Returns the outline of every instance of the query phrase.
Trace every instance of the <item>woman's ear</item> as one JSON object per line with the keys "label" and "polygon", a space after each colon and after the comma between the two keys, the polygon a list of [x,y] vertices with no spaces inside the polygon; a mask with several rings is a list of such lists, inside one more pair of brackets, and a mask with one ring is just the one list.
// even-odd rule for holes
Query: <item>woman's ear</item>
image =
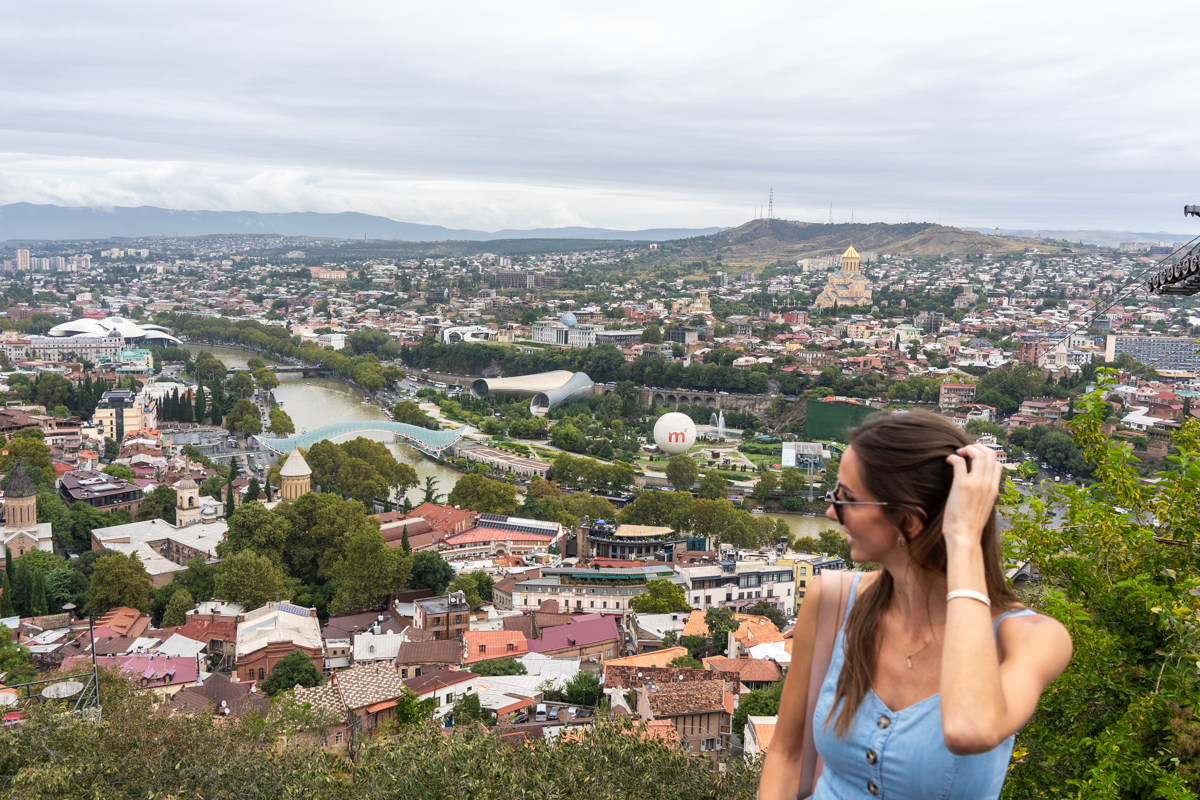
{"label": "woman's ear", "polygon": [[910,542],[921,534],[925,527],[922,519],[916,514],[910,511],[904,511],[903,516],[901,530],[906,540]]}

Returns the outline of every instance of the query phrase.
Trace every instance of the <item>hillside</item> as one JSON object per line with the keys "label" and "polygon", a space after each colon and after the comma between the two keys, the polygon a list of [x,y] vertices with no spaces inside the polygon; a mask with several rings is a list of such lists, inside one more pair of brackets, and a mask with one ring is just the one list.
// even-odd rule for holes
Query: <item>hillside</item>
{"label": "hillside", "polygon": [[103,239],[114,237],[182,236],[187,237],[220,234],[269,234],[362,240],[365,234],[369,239],[400,240],[412,242],[475,241],[528,239],[560,239],[658,241],[712,233],[719,228],[664,228],[624,231],[613,229],[575,227],[502,230],[491,232],[404,222],[373,215],[349,212],[335,213],[300,212],[276,213],[163,209],[152,206],[100,208],[15,203],[0,206],[0,241]]}
{"label": "hillside", "polygon": [[1018,241],[1001,237],[988,236],[978,232],[947,226],[938,226],[934,225],[910,237],[893,243],[889,245],[889,252],[900,255],[921,256],[937,256],[943,253],[947,255],[959,256],[986,253],[1019,253],[1030,246],[1028,242]]}
{"label": "hillside", "polygon": [[976,232],[928,223],[853,223],[831,224],[759,219],[715,234],[680,241],[682,259],[711,258],[716,256],[737,261],[753,261],[768,258],[797,258],[839,254],[851,243],[860,251],[881,251],[906,255],[937,255],[941,253],[960,255],[989,252],[1019,252],[1026,244],[990,237]]}

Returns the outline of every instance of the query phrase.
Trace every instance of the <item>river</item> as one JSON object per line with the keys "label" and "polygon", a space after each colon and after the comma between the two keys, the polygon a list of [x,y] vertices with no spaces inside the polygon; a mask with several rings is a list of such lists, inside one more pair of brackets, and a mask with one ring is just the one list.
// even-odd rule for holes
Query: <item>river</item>
{"label": "river", "polygon": [[823,515],[815,517],[805,516],[800,514],[780,513],[767,513],[763,516],[784,520],[790,526],[793,536],[800,538],[808,537],[817,538],[822,531],[832,529],[841,532],[841,525],[828,519]]}
{"label": "river", "polygon": [[[275,398],[292,419],[298,433],[306,428],[310,431],[337,422],[388,419],[377,405],[363,403],[364,394],[357,388],[333,379],[316,377],[307,379],[297,375],[279,375],[280,384],[274,391]],[[432,475],[438,482],[438,491],[445,497],[453,487],[461,473],[432,461],[406,444],[393,442],[391,433],[363,432],[363,436],[378,441],[386,442],[397,459],[412,466],[420,480],[420,487],[407,492],[407,497],[414,506],[420,504],[424,496],[424,479]],[[268,364],[282,363],[277,359],[238,348],[210,345],[203,346],[189,343],[185,346],[194,355],[203,350],[209,351],[229,368],[246,368],[248,359],[257,356]]]}
{"label": "river", "polygon": [[[304,378],[300,376],[281,375],[274,395],[293,420],[297,430],[313,430],[335,422],[361,420],[387,419],[377,405],[363,403],[364,394],[357,388],[330,378]],[[421,488],[408,491],[407,497],[415,506],[422,501],[425,476],[437,478],[439,492],[448,494],[462,473],[433,462],[414,449],[404,444],[391,442],[390,434],[369,432],[362,435],[387,443],[397,458],[413,467],[421,481]],[[770,513],[766,516],[786,521],[795,536],[817,538],[822,530],[833,529],[840,530],[841,526],[821,516],[811,517],[798,514]],[[206,349],[230,368],[246,368],[248,359],[256,355],[268,364],[281,363],[277,359],[242,349],[213,345],[205,346],[186,344],[187,349],[194,355]]]}

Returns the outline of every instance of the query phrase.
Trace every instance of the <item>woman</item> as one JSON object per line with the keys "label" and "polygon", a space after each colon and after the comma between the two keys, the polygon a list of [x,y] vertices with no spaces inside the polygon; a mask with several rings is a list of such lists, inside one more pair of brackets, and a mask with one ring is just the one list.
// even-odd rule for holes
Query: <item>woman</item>
{"label": "woman", "polygon": [[776,732],[764,763],[758,796],[764,800],[797,800],[806,715],[811,717],[814,742],[823,764],[812,798],[880,797],[907,800],[996,798],[1003,784],[1016,733],[1030,718],[1044,688],[1066,668],[1073,647],[1064,626],[1019,605],[1002,573],[995,509],[1002,469],[994,454],[938,415],[916,412],[873,417],[851,434],[826,516],[842,523],[854,561],[878,563],[878,571],[853,575],[844,618],[815,708],[807,708],[810,665],[820,593],[844,576],[825,573],[808,591],[796,625],[795,657],[785,683]]}

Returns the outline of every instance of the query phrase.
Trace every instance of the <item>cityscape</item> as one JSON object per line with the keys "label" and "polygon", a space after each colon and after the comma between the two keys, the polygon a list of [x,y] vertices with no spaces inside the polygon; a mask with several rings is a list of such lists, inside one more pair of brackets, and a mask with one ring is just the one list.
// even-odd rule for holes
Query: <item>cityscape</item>
{"label": "cityscape", "polygon": [[[1179,109],[1191,68],[1175,10],[1099,7],[1085,16],[1039,7],[1036,27],[993,9],[760,9],[467,7],[456,13],[355,1],[338,10],[252,6],[206,15],[182,8],[62,15],[31,7],[16,11],[0,55],[12,76],[0,156],[0,797],[211,798],[745,798],[940,795],[950,797],[1200,797],[1200,556],[1200,223],[1184,107],[1170,124],[1131,109]],[[955,442],[934,457],[958,503],[981,462],[996,475],[969,543],[986,594],[969,588],[947,498],[928,505],[880,492],[879,474],[903,474],[864,460],[863,433],[880,424],[933,426]],[[952,720],[962,671],[973,723],[1002,733],[972,740]],[[1048,627],[1065,632],[1064,667],[1034,667]],[[962,648],[968,615],[996,646]],[[971,783],[985,759],[995,768],[989,790]]]}

